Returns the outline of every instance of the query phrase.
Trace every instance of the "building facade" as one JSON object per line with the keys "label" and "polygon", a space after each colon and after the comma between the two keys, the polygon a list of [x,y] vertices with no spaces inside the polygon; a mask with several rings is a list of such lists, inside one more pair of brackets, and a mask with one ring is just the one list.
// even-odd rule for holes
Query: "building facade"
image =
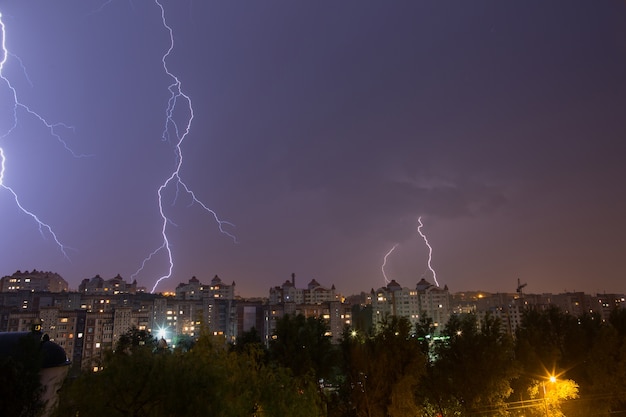
{"label": "building facade", "polygon": [[339,341],[345,328],[352,325],[352,318],[351,306],[343,301],[341,295],[337,293],[334,284],[329,288],[323,287],[314,278],[309,282],[306,288],[297,288],[295,280],[295,274],[291,274],[291,279],[284,282],[281,286],[277,286],[270,289],[268,303],[264,319],[263,335],[267,343],[276,330],[277,321],[286,315],[302,315],[306,317],[322,318],[329,328],[328,334],[335,343]]}
{"label": "building facade", "polygon": [[388,316],[406,317],[414,326],[423,318],[430,318],[436,330],[445,326],[452,312],[450,306],[450,295],[447,287],[441,288],[421,279],[414,288],[403,287],[393,279],[386,286],[372,292],[371,301],[372,305],[373,325],[376,330]]}
{"label": "building facade", "polygon": [[26,271],[22,272],[18,270],[13,274],[9,276],[5,276],[0,279],[0,292],[9,292],[26,291],[59,293],[60,292],[68,291],[68,283],[58,273],[40,271],[34,270],[30,272]]}

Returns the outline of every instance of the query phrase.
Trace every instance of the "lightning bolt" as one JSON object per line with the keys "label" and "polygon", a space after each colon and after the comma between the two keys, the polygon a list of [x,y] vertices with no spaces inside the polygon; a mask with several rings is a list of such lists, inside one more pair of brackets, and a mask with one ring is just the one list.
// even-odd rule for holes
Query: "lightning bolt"
{"label": "lightning bolt", "polygon": [[423,239],[425,243],[429,250],[428,261],[427,266],[428,264],[428,269],[432,272],[433,278],[437,287],[439,287],[439,284],[437,280],[436,273],[431,264],[432,258],[432,252],[433,250],[427,239],[426,235],[421,231],[423,224],[421,220],[421,216],[419,216],[418,219],[419,226],[418,226],[417,230],[419,234]]}
{"label": "lightning bolt", "polygon": [[[165,251],[169,265],[166,273],[157,279],[150,292],[154,292],[159,284],[172,276],[174,265],[174,260],[168,234],[168,224],[174,224],[165,212],[163,195],[166,190],[175,187],[174,205],[181,190],[191,198],[191,204],[195,203],[214,218],[221,233],[225,234],[237,244],[237,238],[226,230],[226,226],[235,227],[232,223],[220,219],[216,213],[200,200],[181,178],[180,172],[184,162],[182,148],[183,143],[189,134],[194,117],[194,112],[191,98],[183,91],[181,80],[170,71],[167,63],[170,56],[175,47],[173,29],[167,22],[164,6],[159,0],[153,0],[161,13],[162,25],[169,35],[169,46],[161,60],[164,72],[171,80],[171,84],[167,87],[170,94],[165,113],[165,123],[162,137],[163,141],[173,144],[175,159],[174,169],[157,190],[158,206],[161,219],[161,231],[162,241],[161,245],[147,256],[143,261],[141,266],[131,277],[138,275],[149,261],[161,251]],[[175,114],[181,114],[176,110],[180,107],[188,112],[181,120],[175,118]]]}
{"label": "lightning bolt", "polygon": [[[55,138],[75,157],[88,156],[84,155],[76,154],[63,139],[57,129],[62,128],[74,130],[74,128],[63,123],[50,123],[46,119],[19,100],[17,90],[10,81],[4,74],[4,68],[10,56],[16,60],[20,65],[28,82],[32,84],[26,72],[22,61],[15,55],[10,53],[6,45],[6,28],[0,12],[0,33],[2,37],[1,47],[2,59],[0,62],[0,79],[8,88],[12,96],[13,106],[13,124],[0,136],[0,140],[5,138],[11,134],[18,126],[18,111],[23,110],[36,119],[42,124],[48,128],[51,136]],[[0,187],[11,194],[17,207],[25,214],[29,216],[37,223],[41,236],[45,238],[45,230],[51,236],[65,258],[69,260],[66,250],[68,247],[63,244],[59,239],[57,235],[50,225],[41,220],[34,212],[30,211],[23,206],[16,191],[11,187],[5,183],[5,177],[7,156],[3,148],[0,147]]]}
{"label": "lightning bolt", "polygon": [[398,244],[395,244],[386,254],[384,257],[383,263],[381,266],[381,270],[386,284],[388,284],[391,282],[390,281],[387,277],[385,270],[385,268],[387,261],[388,256],[397,248]]}

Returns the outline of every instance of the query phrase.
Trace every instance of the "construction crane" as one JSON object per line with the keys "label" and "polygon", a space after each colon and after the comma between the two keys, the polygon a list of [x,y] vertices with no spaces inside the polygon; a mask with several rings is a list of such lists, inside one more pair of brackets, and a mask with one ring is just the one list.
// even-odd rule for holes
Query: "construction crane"
{"label": "construction crane", "polygon": [[523,297],[523,291],[522,293],[523,288],[527,286],[527,283],[522,284],[521,285],[520,280],[518,277],[517,282],[517,287],[516,291],[518,294],[520,299],[521,298]]}

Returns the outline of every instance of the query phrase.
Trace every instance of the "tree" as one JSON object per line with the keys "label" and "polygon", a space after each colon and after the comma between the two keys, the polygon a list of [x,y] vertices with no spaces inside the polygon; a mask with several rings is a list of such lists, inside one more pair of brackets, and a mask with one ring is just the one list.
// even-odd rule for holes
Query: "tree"
{"label": "tree", "polygon": [[269,355],[271,360],[280,365],[292,370],[294,376],[301,377],[312,373],[316,381],[330,377],[337,362],[337,353],[331,342],[331,338],[328,334],[328,327],[323,319],[311,317],[306,318],[302,315],[286,315],[277,321],[276,330],[269,344]]}
{"label": "tree", "polygon": [[173,339],[173,347],[178,350],[186,352],[192,349],[195,343],[195,339],[189,335],[176,335]]}
{"label": "tree", "polygon": [[156,339],[152,336],[150,332],[146,330],[141,330],[134,326],[122,334],[121,334],[116,344],[114,351],[120,353],[129,353],[137,349],[143,349],[144,347],[151,348],[155,348],[157,343]]}
{"label": "tree", "polygon": [[510,382],[519,372],[514,360],[512,340],[501,329],[501,321],[488,313],[479,323],[475,314],[452,315],[442,334],[443,338],[434,345],[434,358],[429,369],[429,378],[423,387],[428,396],[425,400],[439,413],[445,416],[452,410],[464,416],[475,410],[484,409],[505,411],[506,401],[512,391]]}
{"label": "tree", "polygon": [[420,348],[418,340],[412,332],[411,325],[407,318],[391,316],[382,323],[379,331],[373,336],[367,337],[357,333],[345,332],[342,342],[346,379],[342,388],[347,401],[356,417],[385,417],[390,416],[419,415],[420,408],[416,401],[415,391],[425,371],[426,360]]}
{"label": "tree", "polygon": [[0,416],[33,417],[40,413],[44,406],[41,398],[44,388],[40,382],[39,373],[41,369],[43,357],[40,348],[40,341],[35,337],[29,334],[19,338],[15,347],[8,355],[0,357],[0,385],[3,391],[0,397]]}
{"label": "tree", "polygon": [[424,355],[428,355],[430,351],[431,344],[434,339],[436,327],[434,325],[433,319],[427,316],[424,311],[420,316],[419,322],[415,325],[415,336],[417,337],[420,347],[420,348]]}
{"label": "tree", "polygon": [[573,380],[560,380],[556,378],[552,378],[548,381],[540,381],[532,385],[529,390],[530,397],[534,399],[541,399],[541,406],[545,409],[538,413],[540,415],[545,411],[549,416],[556,417],[563,417],[566,415],[561,411],[563,401],[570,399],[578,398],[578,386]]}
{"label": "tree", "polygon": [[240,353],[229,350],[223,342],[217,342],[207,332],[203,332],[190,350],[177,349],[173,351],[154,349],[150,343],[127,344],[128,340],[114,352],[107,352],[101,372],[84,372],[75,380],[68,380],[62,391],[56,416],[88,415],[94,417],[149,417],[195,416],[234,417],[247,416],[268,417],[289,415],[296,417],[319,417],[321,409],[316,385],[293,377],[286,368],[269,366],[259,359],[255,350]]}
{"label": "tree", "polygon": [[531,399],[530,393],[550,375],[558,375],[560,381],[571,380],[578,388],[580,384],[580,395],[588,399],[583,402],[579,402],[568,412],[569,416],[585,416],[591,413],[600,413],[607,408],[606,398],[602,398],[607,391],[603,388],[604,382],[614,371],[615,340],[611,334],[611,330],[605,325],[597,314],[587,314],[577,317],[564,313],[557,306],[552,306],[543,311],[531,309],[525,312],[520,327],[517,332],[515,352],[522,369],[520,376],[513,384],[516,394],[515,400],[526,400]]}
{"label": "tree", "polygon": [[608,416],[611,411],[620,411],[626,409],[626,401],[623,396],[626,391],[626,309],[615,309],[611,314],[607,323],[600,330],[593,340],[593,344],[581,366],[585,369],[587,377],[585,380],[586,384],[581,386],[581,397],[591,398],[584,402],[597,413],[603,413]]}
{"label": "tree", "polygon": [[242,353],[253,350],[266,354],[266,350],[261,336],[255,327],[253,327],[248,331],[244,331],[242,335],[238,336],[235,343],[230,346],[231,351]]}

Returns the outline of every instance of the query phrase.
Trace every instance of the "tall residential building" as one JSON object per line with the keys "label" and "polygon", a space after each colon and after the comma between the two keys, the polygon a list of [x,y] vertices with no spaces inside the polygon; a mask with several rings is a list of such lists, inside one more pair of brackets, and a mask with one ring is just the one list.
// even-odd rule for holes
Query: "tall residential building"
{"label": "tall residential building", "polygon": [[129,284],[118,274],[116,277],[106,280],[97,275],[90,279],[83,279],[79,286],[78,291],[85,294],[111,294],[115,295],[120,294],[135,294],[138,292],[145,291],[145,288],[138,287],[136,280]]}
{"label": "tall residential building", "polygon": [[344,303],[342,297],[337,293],[334,285],[329,288],[323,287],[313,278],[305,289],[296,288],[295,274],[291,274],[291,281],[287,280],[282,286],[277,286],[270,289],[268,306],[265,315],[265,324],[263,329],[263,334],[267,343],[276,329],[276,322],[285,315],[297,315],[301,314],[307,317],[314,317],[323,319],[329,327],[329,334],[334,342],[338,342],[345,327],[351,325],[352,310],[349,304]]}
{"label": "tall residential building", "polygon": [[37,292],[49,292],[56,293],[68,291],[68,283],[59,274],[52,272],[47,272],[34,270],[30,272],[26,271],[22,272],[18,270],[12,275],[0,278],[0,292],[16,292],[22,290]]}
{"label": "tall residential building", "polygon": [[203,286],[197,278],[194,276],[186,283],[181,283],[176,287],[175,291],[175,295],[177,299],[188,300],[202,300],[202,294]]}
{"label": "tall residential building", "polygon": [[167,298],[165,316],[155,317],[155,323],[159,326],[163,326],[169,331],[187,335],[194,336],[199,333],[201,325],[205,325],[208,331],[215,335],[224,336],[227,341],[234,341],[237,336],[237,326],[235,292],[236,285],[234,281],[230,284],[224,283],[219,276],[215,275],[209,284],[203,284],[194,276],[186,283],[182,283],[177,286],[174,299]]}
{"label": "tall residential building", "polygon": [[313,304],[330,301],[340,301],[340,295],[336,293],[336,289],[334,283],[330,288],[322,287],[314,278],[310,281],[306,288],[302,289],[296,287],[295,280],[295,274],[291,274],[291,281],[287,280],[280,286],[270,288],[269,297],[269,304],[274,305],[284,303],[307,304]]}
{"label": "tall residential building", "polygon": [[262,299],[255,299],[251,300],[238,300],[236,307],[237,327],[237,335],[240,336],[245,332],[249,332],[254,328],[259,335],[262,336],[265,325],[265,313],[267,305],[266,301]]}
{"label": "tall residential building", "polygon": [[427,317],[433,320],[433,324],[436,328],[444,326],[447,322],[451,314],[450,301],[450,295],[447,286],[441,288],[429,283],[425,279],[421,279],[414,289],[403,287],[394,280],[384,287],[372,292],[371,300],[372,306],[373,324],[376,329],[388,316],[406,317],[414,325],[418,323],[422,317]]}

